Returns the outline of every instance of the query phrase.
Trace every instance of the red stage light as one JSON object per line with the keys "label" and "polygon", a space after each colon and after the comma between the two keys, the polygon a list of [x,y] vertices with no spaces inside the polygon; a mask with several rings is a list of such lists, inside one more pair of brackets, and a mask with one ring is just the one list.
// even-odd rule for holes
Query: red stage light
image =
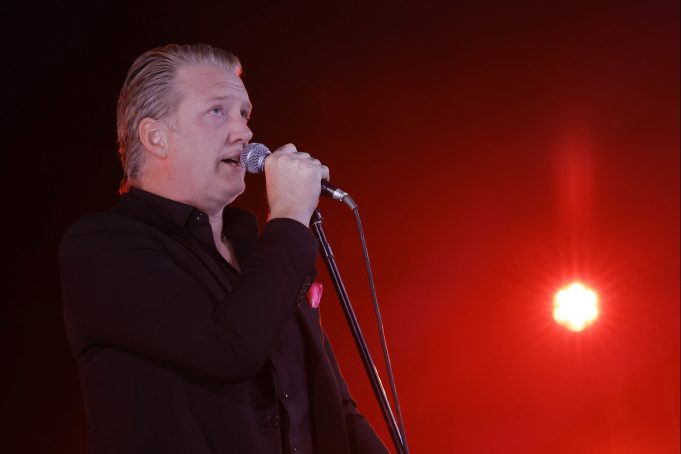
{"label": "red stage light", "polygon": [[553,307],[553,316],[555,321],[572,331],[581,331],[596,320],[599,314],[598,297],[594,291],[579,283],[574,283],[557,292],[554,298]]}

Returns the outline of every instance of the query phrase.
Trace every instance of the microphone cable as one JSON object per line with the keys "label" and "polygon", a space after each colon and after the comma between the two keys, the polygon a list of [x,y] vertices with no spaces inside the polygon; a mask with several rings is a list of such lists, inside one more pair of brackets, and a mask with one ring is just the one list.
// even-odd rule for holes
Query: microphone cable
{"label": "microphone cable", "polygon": [[392,395],[398,420],[400,433],[402,438],[403,447],[406,454],[410,453],[409,452],[402,415],[392,369],[391,362],[385,337],[383,324],[373,277],[365,236],[363,229],[358,207],[353,200],[351,207],[354,214],[359,235],[367,273],[374,310],[376,317],[381,345]]}

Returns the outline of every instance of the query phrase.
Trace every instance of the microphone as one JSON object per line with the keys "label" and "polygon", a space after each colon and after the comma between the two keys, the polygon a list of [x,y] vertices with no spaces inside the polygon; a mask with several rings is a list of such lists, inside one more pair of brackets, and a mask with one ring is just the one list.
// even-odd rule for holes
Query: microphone
{"label": "microphone", "polygon": [[[264,173],[265,160],[271,153],[267,146],[259,143],[250,143],[244,149],[240,156],[240,164],[250,173]],[[347,193],[325,180],[321,180],[321,194],[325,196],[344,203],[354,210],[358,206]]]}

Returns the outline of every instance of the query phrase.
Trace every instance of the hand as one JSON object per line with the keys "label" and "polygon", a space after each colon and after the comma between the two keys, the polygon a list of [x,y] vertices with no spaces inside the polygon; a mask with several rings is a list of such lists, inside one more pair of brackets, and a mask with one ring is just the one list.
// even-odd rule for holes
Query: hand
{"label": "hand", "polygon": [[270,219],[277,218],[290,218],[298,221],[308,227],[311,216],[318,203],[321,190],[321,179],[329,180],[329,169],[307,153],[298,152],[293,144],[287,144],[274,151],[265,161],[265,169],[267,193],[270,210]]}

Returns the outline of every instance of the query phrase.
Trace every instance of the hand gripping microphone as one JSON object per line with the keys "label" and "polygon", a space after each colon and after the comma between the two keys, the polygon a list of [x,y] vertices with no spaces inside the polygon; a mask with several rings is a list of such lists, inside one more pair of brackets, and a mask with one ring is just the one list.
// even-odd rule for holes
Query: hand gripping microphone
{"label": "hand gripping microphone", "polygon": [[[250,143],[244,149],[240,156],[240,164],[250,173],[264,173],[265,160],[271,153],[267,146],[259,143]],[[325,180],[321,180],[321,194],[339,201],[343,202],[354,210],[357,206],[348,193],[333,185]]]}

